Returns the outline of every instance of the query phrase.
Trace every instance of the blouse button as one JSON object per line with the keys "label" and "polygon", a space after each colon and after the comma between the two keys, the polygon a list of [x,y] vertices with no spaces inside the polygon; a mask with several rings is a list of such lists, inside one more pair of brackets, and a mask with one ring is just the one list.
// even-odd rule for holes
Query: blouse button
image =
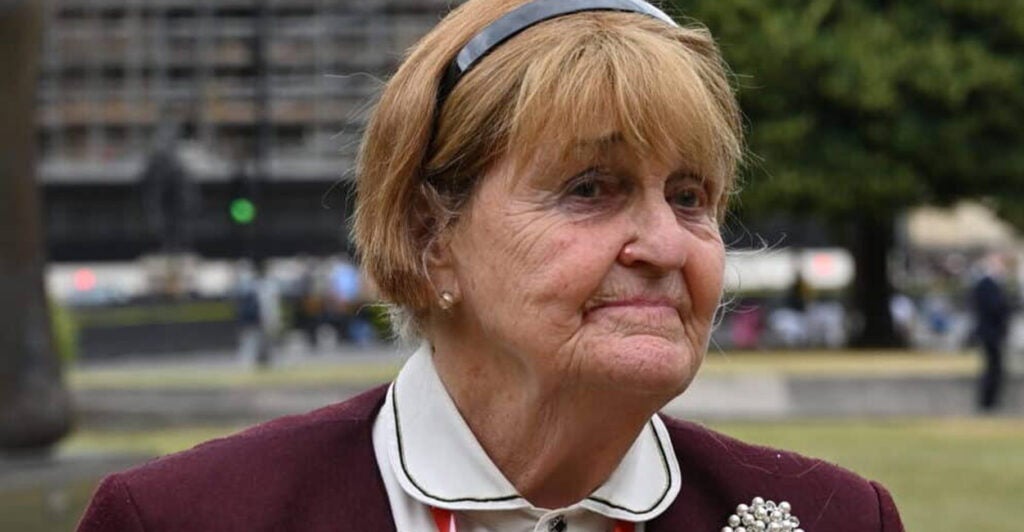
{"label": "blouse button", "polygon": [[563,532],[567,529],[567,525],[565,519],[562,515],[558,515],[551,520],[548,524],[548,528],[549,532]]}

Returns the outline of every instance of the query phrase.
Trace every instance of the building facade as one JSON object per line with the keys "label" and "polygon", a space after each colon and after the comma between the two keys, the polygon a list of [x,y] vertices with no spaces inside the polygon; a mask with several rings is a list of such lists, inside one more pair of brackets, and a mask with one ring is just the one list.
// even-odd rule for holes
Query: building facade
{"label": "building facade", "polygon": [[[124,259],[166,248],[169,224],[185,234],[172,244],[207,255],[244,254],[240,241],[254,232],[267,253],[328,252],[344,243],[344,224],[351,206],[349,181],[362,124],[380,86],[401,59],[403,51],[430,28],[449,7],[449,1],[428,0],[47,0],[48,20],[40,75],[38,118],[39,172],[44,190],[50,254],[55,260]],[[232,228],[226,205],[239,193],[259,195],[259,224],[254,228]],[[176,162],[172,172],[164,158],[169,152]],[[186,219],[171,225],[170,218]]]}

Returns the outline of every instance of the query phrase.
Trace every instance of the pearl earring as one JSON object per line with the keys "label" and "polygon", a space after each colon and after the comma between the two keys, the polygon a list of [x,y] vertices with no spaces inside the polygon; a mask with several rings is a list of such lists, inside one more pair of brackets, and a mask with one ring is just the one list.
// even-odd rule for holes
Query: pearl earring
{"label": "pearl earring", "polygon": [[447,291],[442,291],[439,298],[438,303],[439,307],[444,311],[448,311],[452,309],[456,302],[456,298],[451,292]]}

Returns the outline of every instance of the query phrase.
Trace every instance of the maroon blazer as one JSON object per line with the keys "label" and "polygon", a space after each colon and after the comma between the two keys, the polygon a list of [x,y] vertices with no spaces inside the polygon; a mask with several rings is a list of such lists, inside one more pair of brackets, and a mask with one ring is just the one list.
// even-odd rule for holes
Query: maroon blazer
{"label": "maroon blazer", "polygon": [[[391,531],[395,530],[384,485],[379,475],[371,438],[372,424],[384,400],[386,387],[378,387],[347,401],[306,414],[277,419],[226,438],[215,440],[103,479],[79,524],[78,531]],[[749,503],[756,496],[777,501],[788,500],[806,532],[894,532],[904,530],[892,499],[883,487],[826,462],[768,448],[749,445],[694,424],[664,417],[682,471],[682,491],[666,512],[646,525],[648,532],[684,531],[719,532],[738,503]]]}

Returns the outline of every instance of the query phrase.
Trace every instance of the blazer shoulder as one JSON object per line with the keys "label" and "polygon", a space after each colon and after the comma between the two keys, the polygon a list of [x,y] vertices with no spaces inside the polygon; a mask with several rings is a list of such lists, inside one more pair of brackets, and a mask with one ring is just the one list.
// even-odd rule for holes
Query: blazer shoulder
{"label": "blazer shoulder", "polygon": [[730,509],[741,503],[749,504],[754,497],[789,502],[808,530],[852,531],[881,530],[888,532],[902,530],[897,511],[890,495],[882,486],[838,465],[797,453],[744,442],[698,424],[662,416],[671,438],[684,480],[684,488],[689,482],[695,491],[715,494]]}
{"label": "blazer shoulder", "polygon": [[759,474],[780,477],[818,475],[834,476],[838,482],[852,482],[856,484],[864,484],[868,481],[848,470],[820,459],[806,456],[795,452],[749,443],[716,431],[699,424],[662,416],[677,453],[688,462],[696,458],[717,468],[729,470],[734,469],[746,470],[748,474]]}
{"label": "blazer shoulder", "polygon": [[77,529],[80,532],[107,531],[143,531],[144,527],[140,520],[139,514],[131,495],[125,488],[116,474],[105,478],[98,487],[92,501],[80,520]]}
{"label": "blazer shoulder", "polygon": [[[351,501],[362,496],[372,501],[385,494],[372,447],[372,426],[386,393],[386,387],[382,386],[343,402],[303,414],[275,419],[227,437],[209,441],[186,451],[166,456],[109,477],[100,485],[87,513],[110,508],[100,514],[105,516],[134,514],[133,520],[146,524],[148,529],[197,529],[244,530],[244,523],[272,523],[284,516],[302,515],[310,518],[337,512],[339,497]],[[311,520],[307,529],[318,529]]]}
{"label": "blazer shoulder", "polygon": [[202,443],[188,450],[161,457],[142,465],[123,472],[121,478],[130,485],[137,480],[146,478],[159,471],[164,471],[170,474],[189,474],[193,472],[193,465],[215,463],[219,469],[234,463],[249,467],[260,462],[248,462],[249,457],[268,456],[284,453],[302,452],[307,453],[318,451],[317,441],[337,445],[358,443],[361,436],[370,429],[386,393],[386,385],[362,393],[346,401],[326,406],[310,412],[282,417],[258,424],[231,435]]}

